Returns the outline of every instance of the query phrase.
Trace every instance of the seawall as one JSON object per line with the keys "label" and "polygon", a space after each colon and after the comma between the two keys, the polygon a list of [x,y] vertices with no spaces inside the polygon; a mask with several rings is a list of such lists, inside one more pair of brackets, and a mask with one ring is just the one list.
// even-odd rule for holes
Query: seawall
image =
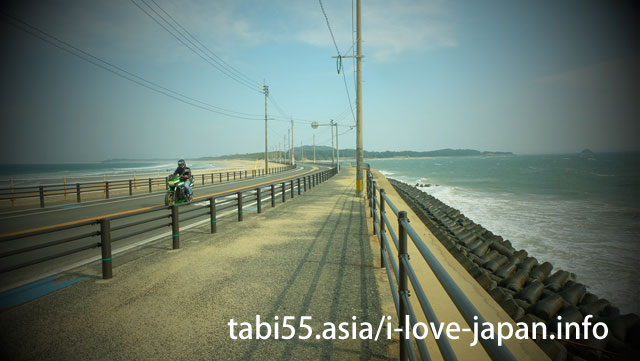
{"label": "seawall", "polygon": [[593,338],[577,340],[574,328],[569,336],[562,335],[563,340],[535,340],[552,360],[608,360],[627,359],[640,350],[640,317],[635,314],[620,314],[619,309],[606,300],[587,291],[587,286],[579,283],[576,275],[563,270],[554,270],[553,265],[529,256],[526,250],[516,250],[509,241],[487,230],[466,217],[459,211],[443,203],[434,197],[412,186],[390,179],[390,182],[400,195],[438,240],[487,293],[514,321],[528,323],[545,322],[549,332],[557,332],[559,315],[562,320],[562,331],[566,322],[582,322],[586,315],[593,315],[592,324],[603,321],[608,327],[608,335],[602,340]]}
{"label": "seawall", "polygon": [[[516,324],[509,316],[486,292],[481,286],[426,226],[421,222],[419,217],[382,174],[372,168],[373,178],[379,187],[384,190],[389,200],[400,210],[406,211],[409,220],[415,232],[429,249],[446,272],[462,291],[483,318],[494,326],[509,323],[516,330]],[[408,253],[417,278],[425,292],[438,321],[450,325],[455,322],[463,329],[467,328],[472,329],[475,325],[467,323],[457,307],[432,270],[427,264],[414,243],[411,240],[408,244]],[[457,339],[447,338],[458,360],[491,360],[485,349],[478,343],[473,346],[473,332],[460,332]],[[504,344],[517,360],[541,361],[550,359],[532,339],[517,339],[513,337],[505,340]],[[432,331],[425,340],[432,360],[443,360]],[[421,310],[414,288],[409,284],[410,301],[416,311],[416,316],[419,322],[429,322]],[[394,233],[398,235],[398,223],[392,212],[387,208],[390,226]],[[392,241],[389,243],[396,258],[397,252]],[[395,314],[397,310],[384,309],[387,314]],[[386,280],[386,273],[385,269],[379,270]],[[389,282],[385,280],[382,287],[389,287]],[[377,235],[371,236],[377,243]],[[370,221],[369,228],[370,233],[372,225]],[[367,216],[368,221],[373,219]]]}

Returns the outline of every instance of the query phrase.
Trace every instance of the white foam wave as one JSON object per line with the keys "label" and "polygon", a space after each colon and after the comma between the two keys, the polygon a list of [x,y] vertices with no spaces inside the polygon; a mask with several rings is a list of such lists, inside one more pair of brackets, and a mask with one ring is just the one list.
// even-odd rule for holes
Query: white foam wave
{"label": "white foam wave", "polygon": [[475,191],[460,187],[444,186],[420,188],[450,206],[458,209],[469,218],[492,232],[512,241],[514,247],[524,249],[540,261],[550,261],[556,269],[564,269],[578,275],[578,281],[591,287],[590,291],[601,297],[607,298],[627,312],[640,312],[640,306],[637,299],[639,283],[632,275],[636,274],[636,265],[640,255],[640,244],[630,244],[627,240],[631,237],[638,237],[639,229],[628,220],[635,213],[630,209],[596,201],[558,200],[550,197],[516,196],[510,193],[489,193]]}

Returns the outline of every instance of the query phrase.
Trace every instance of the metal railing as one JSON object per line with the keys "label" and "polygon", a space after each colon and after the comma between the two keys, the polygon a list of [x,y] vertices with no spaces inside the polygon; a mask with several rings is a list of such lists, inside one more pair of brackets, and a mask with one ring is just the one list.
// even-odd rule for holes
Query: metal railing
{"label": "metal railing", "polygon": [[[40,208],[45,208],[45,198],[50,197],[61,197],[65,200],[74,196],[77,203],[81,203],[83,193],[104,193],[104,199],[109,199],[113,192],[128,191],[129,196],[133,195],[137,188],[148,189],[148,193],[152,193],[154,188],[168,190],[168,177],[150,177],[148,178],[109,180],[88,182],[66,183],[0,188],[0,201],[9,201],[13,208],[16,200],[34,198],[39,198]],[[269,169],[239,170],[194,174],[193,178],[196,183],[202,185],[227,182],[281,173],[295,167],[288,165]]]}
{"label": "metal railing", "polygon": [[[410,238],[449,296],[465,320],[470,325],[478,324],[478,332],[481,333],[488,325],[486,321],[422,240],[410,224],[406,211],[400,211],[390,200],[384,190],[380,188],[374,180],[369,166],[367,164],[367,197],[370,210],[369,215],[373,220],[373,232],[377,237],[380,244],[381,266],[386,269],[401,329],[400,350],[400,361],[416,360],[416,351],[410,340],[415,342],[420,359],[425,360],[431,359],[424,339],[412,338],[413,333],[409,331],[418,323],[417,315],[410,301],[409,281],[414,290],[424,317],[439,328],[440,324],[412,265],[408,251],[408,238]],[[516,360],[506,346],[498,346],[497,339],[484,339],[478,335],[479,341],[492,360]],[[458,360],[447,338],[442,335],[436,339],[439,350],[444,360],[449,361]],[[398,234],[394,233],[391,223],[387,214],[387,206],[396,217],[398,228]],[[393,242],[398,255],[396,260],[393,249],[390,247],[389,236]],[[408,329],[403,326],[410,325]]]}
{"label": "metal railing", "polygon": [[[292,176],[271,182],[240,188],[177,205],[151,207],[130,213],[97,219],[24,233],[19,232],[0,238],[0,245],[4,246],[13,241],[21,240],[20,247],[3,251],[0,255],[1,264],[0,273],[5,273],[47,261],[67,256],[94,248],[101,248],[102,269],[103,279],[112,278],[112,243],[171,226],[172,248],[176,249],[180,248],[180,223],[199,218],[208,217],[210,221],[210,233],[216,233],[219,212],[229,209],[237,210],[237,221],[243,221],[246,202],[255,202],[257,213],[262,213],[263,202],[270,199],[271,207],[275,207],[278,199],[284,203],[288,197],[294,198],[296,192],[300,195],[337,174],[334,168],[297,176]],[[200,204],[208,201],[207,207],[184,207],[196,203]],[[64,245],[65,249],[52,249],[52,247]],[[62,234],[71,230],[73,234]],[[23,247],[22,243],[32,243]],[[139,227],[132,231],[132,227]]]}

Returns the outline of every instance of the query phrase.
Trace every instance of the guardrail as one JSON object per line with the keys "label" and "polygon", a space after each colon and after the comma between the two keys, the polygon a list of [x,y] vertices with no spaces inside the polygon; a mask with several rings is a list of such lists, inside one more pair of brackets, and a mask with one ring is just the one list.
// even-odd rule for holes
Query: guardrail
{"label": "guardrail", "polygon": [[[128,190],[129,197],[139,188],[148,189],[148,193],[152,193],[154,187],[157,189],[168,189],[168,181],[167,177],[150,177],[148,178],[112,180],[106,180],[102,181],[53,184],[0,188],[0,201],[10,201],[12,208],[18,199],[39,198],[41,208],[45,208],[45,201],[46,197],[62,196],[65,200],[70,196],[75,195],[77,203],[81,203],[82,198],[81,193],[103,193],[105,199],[109,199],[112,192]],[[269,168],[268,170],[262,169],[247,170],[241,171],[224,171],[198,174],[193,176],[195,182],[203,185],[207,184],[222,183],[228,181],[251,178],[280,173],[295,168],[289,164],[288,166]]]}
{"label": "guardrail", "polygon": [[[112,243],[171,226],[172,249],[180,249],[180,223],[208,216],[210,220],[210,233],[217,233],[218,212],[228,209],[237,209],[237,219],[242,222],[247,202],[255,202],[257,213],[262,213],[263,201],[269,200],[274,208],[279,198],[283,204],[287,197],[294,198],[296,191],[300,195],[336,174],[336,170],[334,168],[300,176],[293,176],[268,183],[245,187],[195,200],[190,203],[168,206],[157,206],[132,213],[103,218],[88,220],[83,222],[25,233],[16,233],[0,238],[0,244],[4,246],[11,241],[22,240],[31,245],[3,251],[0,255],[2,261],[1,274],[95,248],[101,247],[102,271],[104,279],[112,278]],[[185,207],[189,204],[208,202],[207,207]],[[52,240],[54,234],[59,234],[68,231],[74,232]],[[65,249],[59,249],[50,254],[52,247],[64,245]],[[127,233],[132,227],[138,227],[143,225],[147,226]],[[36,239],[40,236],[46,236],[45,239]],[[20,255],[23,259],[15,258]],[[120,222],[117,226],[114,221]],[[86,227],[93,228],[88,231]]]}
{"label": "guardrail", "polygon": [[[401,329],[400,356],[401,361],[416,360],[416,354],[411,342],[413,333],[403,326],[409,323],[411,330],[418,322],[417,316],[409,298],[409,280],[415,292],[422,312],[426,319],[439,327],[439,322],[424,290],[417,277],[408,254],[408,238],[410,238],[449,296],[466,321],[470,325],[479,324],[478,330],[480,334],[487,326],[486,321],[429,249],[412,227],[405,211],[400,211],[391,201],[386,194],[373,179],[369,164],[367,166],[367,197],[370,210],[369,215],[373,220],[373,232],[377,237],[380,244],[381,266],[386,269]],[[498,346],[497,340],[478,337],[480,342],[492,360],[516,360],[506,346]],[[446,337],[438,337],[436,342],[443,359],[447,361],[458,360]],[[413,339],[421,359],[426,361],[431,359],[424,339]],[[387,214],[387,206],[396,217],[398,234],[394,233],[393,228]],[[393,251],[389,243],[390,235],[398,254],[396,262]]]}

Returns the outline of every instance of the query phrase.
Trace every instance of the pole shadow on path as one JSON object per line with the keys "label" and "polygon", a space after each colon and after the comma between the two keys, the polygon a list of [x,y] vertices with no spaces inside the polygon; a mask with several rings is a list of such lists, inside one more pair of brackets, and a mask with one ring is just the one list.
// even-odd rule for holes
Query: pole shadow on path
{"label": "pole shadow on path", "polygon": [[[284,286],[264,320],[273,320],[283,306],[285,300],[304,267],[317,262],[318,266],[295,316],[295,322],[299,322],[300,316],[310,316],[312,300],[325,292],[317,292],[323,272],[330,277],[327,265],[338,267],[332,292],[334,297],[326,300],[328,310],[321,322],[330,322],[336,325],[341,322],[356,323],[367,321],[375,326],[382,316],[380,303],[378,297],[378,288],[373,271],[374,267],[366,224],[364,207],[361,199],[351,195],[353,187],[346,187],[308,246],[297,266]],[[290,360],[299,359],[300,355],[295,353],[298,348],[312,348],[314,353],[321,354],[320,359],[336,359],[337,354],[348,355],[349,359],[369,360],[374,359],[387,359],[388,341],[359,340],[359,350],[339,346],[340,342],[353,342],[353,340],[323,340],[318,343],[313,337],[307,340],[301,340],[296,337],[290,340],[270,340],[285,342],[285,348],[277,360]],[[240,359],[247,360],[253,359],[260,346],[259,341],[254,339]],[[320,245],[322,241],[326,242],[319,261],[312,261],[310,257],[315,248]],[[340,258],[334,260],[329,258],[330,251],[337,249],[340,246]],[[349,280],[356,281],[356,286],[345,281],[345,274],[350,275]],[[314,336],[324,330],[313,325]],[[354,212],[359,215],[355,221]],[[356,316],[356,322],[350,317]],[[358,288],[357,293],[351,290]]]}

